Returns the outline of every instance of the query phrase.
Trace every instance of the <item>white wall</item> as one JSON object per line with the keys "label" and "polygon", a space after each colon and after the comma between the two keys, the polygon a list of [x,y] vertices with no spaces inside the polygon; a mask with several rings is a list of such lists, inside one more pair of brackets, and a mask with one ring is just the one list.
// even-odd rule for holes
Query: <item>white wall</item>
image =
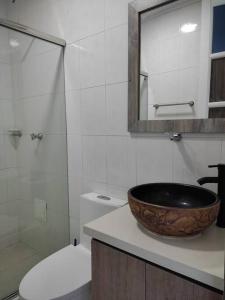
{"label": "white wall", "polygon": [[93,191],[110,194],[119,197],[126,198],[127,189],[133,185],[153,181],[175,181],[195,184],[197,178],[207,175],[211,176],[216,175],[216,170],[207,168],[208,164],[221,162],[225,161],[225,136],[203,136],[193,135],[185,136],[182,142],[178,143],[171,142],[166,135],[157,135],[131,136],[127,131],[127,34],[127,0],[18,0],[14,8],[12,4],[11,18],[49,33],[53,33],[66,39],[68,44],[66,51],[65,63],[66,67],[66,84],[69,160],[70,206],[71,236],[79,235],[79,195],[84,192]]}

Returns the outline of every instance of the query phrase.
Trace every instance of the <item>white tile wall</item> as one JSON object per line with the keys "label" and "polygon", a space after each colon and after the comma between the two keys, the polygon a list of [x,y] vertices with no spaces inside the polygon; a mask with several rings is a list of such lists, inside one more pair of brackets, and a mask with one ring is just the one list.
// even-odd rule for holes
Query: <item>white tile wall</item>
{"label": "white tile wall", "polygon": [[106,174],[107,170],[106,159],[106,137],[104,136],[84,136],[83,139],[83,175],[88,178],[94,180],[98,182],[106,182]]}
{"label": "white tile wall", "polygon": [[104,44],[104,33],[100,33],[82,40],[81,40],[79,44],[80,48],[80,69],[81,87],[84,88],[92,87],[104,84],[105,82],[105,76],[104,59],[105,55]]}
{"label": "white tile wall", "polygon": [[106,123],[107,119],[106,110],[106,97],[105,86],[101,86],[93,88],[85,89],[81,91],[81,122],[82,134],[87,135],[91,135],[95,134],[98,135],[102,135],[106,133],[106,127],[102,125]]}
{"label": "white tile wall", "polygon": [[128,68],[128,59],[127,55],[128,51],[128,28],[127,24],[125,24],[105,31],[105,48],[106,56],[105,61],[106,77],[105,79],[107,84],[122,82],[128,81],[128,76],[127,72]]}
{"label": "white tile wall", "polygon": [[107,145],[106,152],[107,150],[107,181],[109,185],[121,187],[126,187],[128,188],[134,186],[136,183],[136,171],[135,140],[128,137],[114,136],[108,136],[106,141]]}
{"label": "white tile wall", "polygon": [[0,3],[0,17],[2,18],[6,18],[7,16],[7,4],[6,0],[2,0]]}
{"label": "white tile wall", "polygon": [[[178,144],[169,141],[168,136],[161,135],[130,136],[127,131],[127,4],[128,0],[47,0],[45,5],[39,1],[23,0],[26,7],[21,3],[21,7],[24,8],[19,17],[21,23],[25,23],[50,33],[56,32],[67,40],[66,69],[68,139],[69,163],[71,241],[79,232],[79,196],[81,192],[95,191],[102,193],[109,193],[115,196],[125,198],[128,187],[150,181],[179,181],[193,184],[198,177],[215,174],[215,170],[208,170],[207,165],[210,163],[225,162],[225,136],[204,136],[188,135]],[[11,15],[17,15],[11,11]],[[39,19],[38,14],[42,15]]]}
{"label": "white tile wall", "polygon": [[172,159],[172,150],[173,144],[168,142],[168,140],[162,137],[150,139],[152,138],[138,138],[137,141],[137,182],[138,184],[150,182],[157,181],[167,182],[172,180],[172,170],[173,164]]}
{"label": "white tile wall", "polygon": [[105,25],[106,29],[116,26],[124,24],[127,24],[128,20],[127,6],[130,1],[128,0],[105,0]]}
{"label": "white tile wall", "polygon": [[107,127],[107,131],[109,135],[128,135],[127,129],[128,119],[127,117],[128,113],[128,85],[126,81],[125,83],[108,85],[106,87],[106,109]]}

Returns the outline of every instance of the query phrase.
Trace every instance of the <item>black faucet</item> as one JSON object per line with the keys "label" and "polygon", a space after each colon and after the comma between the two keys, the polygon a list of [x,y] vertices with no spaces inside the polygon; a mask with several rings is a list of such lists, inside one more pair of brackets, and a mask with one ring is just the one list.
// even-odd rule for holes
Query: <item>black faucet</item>
{"label": "black faucet", "polygon": [[206,177],[200,178],[200,179],[196,181],[201,185],[208,183],[218,183],[218,197],[221,202],[220,204],[220,208],[217,221],[217,226],[223,228],[225,228],[225,164],[219,164],[217,165],[210,165],[209,168],[218,168],[218,177]]}

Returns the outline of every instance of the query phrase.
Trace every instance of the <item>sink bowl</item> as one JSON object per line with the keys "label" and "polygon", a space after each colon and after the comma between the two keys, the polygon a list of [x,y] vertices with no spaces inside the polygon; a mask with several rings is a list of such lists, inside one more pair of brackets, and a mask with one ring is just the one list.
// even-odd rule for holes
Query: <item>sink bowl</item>
{"label": "sink bowl", "polygon": [[204,188],[190,185],[171,183],[154,183],[137,186],[128,190],[128,199],[131,212],[140,224],[153,233],[165,236],[184,237],[197,235],[212,225],[217,218],[220,204],[216,194]]}

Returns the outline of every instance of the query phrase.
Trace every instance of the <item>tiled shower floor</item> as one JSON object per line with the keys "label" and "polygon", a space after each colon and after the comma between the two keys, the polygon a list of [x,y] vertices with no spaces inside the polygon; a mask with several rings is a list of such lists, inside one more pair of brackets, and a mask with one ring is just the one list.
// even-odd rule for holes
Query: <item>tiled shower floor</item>
{"label": "tiled shower floor", "polygon": [[41,260],[41,259],[33,249],[22,243],[18,243],[8,247],[0,250],[0,299],[6,297],[11,294],[18,289],[19,284],[24,275],[36,264]]}

